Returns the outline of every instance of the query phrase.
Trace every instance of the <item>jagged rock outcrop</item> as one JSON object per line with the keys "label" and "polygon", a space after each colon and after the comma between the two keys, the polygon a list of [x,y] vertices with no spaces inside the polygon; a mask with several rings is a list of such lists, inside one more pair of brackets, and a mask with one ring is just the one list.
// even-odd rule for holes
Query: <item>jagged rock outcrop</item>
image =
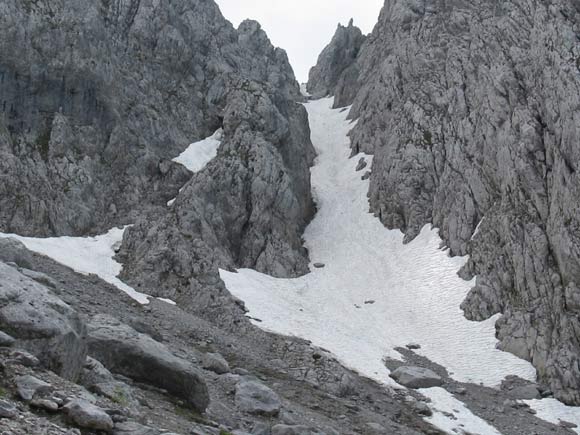
{"label": "jagged rock outcrop", "polygon": [[516,0],[497,2],[482,0],[471,2],[423,0],[387,0],[375,29],[362,48],[355,63],[360,75],[352,90],[356,97],[342,104],[354,104],[349,116],[360,119],[352,132],[353,154],[362,151],[374,154],[370,192],[371,208],[387,227],[403,229],[410,241],[426,223],[434,223],[454,255],[470,254],[470,261],[461,274],[466,278],[477,276],[476,284],[462,307],[469,319],[481,320],[500,312],[505,315],[497,324],[501,347],[531,361],[558,398],[570,404],[580,404],[579,331],[580,233],[578,216],[580,181],[576,167],[580,157],[577,109],[580,103],[579,48],[580,7],[577,2]]}
{"label": "jagged rock outcrop", "polygon": [[9,334],[17,340],[14,344],[33,353],[41,361],[44,366],[66,378],[74,380],[80,375],[87,354],[86,333],[86,326],[76,311],[53,294],[45,287],[22,274],[16,269],[0,262],[0,330]]}
{"label": "jagged rock outcrop", "polygon": [[359,72],[356,60],[362,46],[366,39],[359,28],[354,26],[352,18],[347,27],[339,24],[335,34],[330,43],[321,53],[315,66],[310,70],[307,90],[313,97],[318,98],[330,95],[335,95],[335,107],[341,107],[345,101],[352,101],[356,93],[356,84]]}
{"label": "jagged rock outcrop", "polygon": [[223,74],[231,74],[271,84],[281,99],[300,99],[300,92],[284,51],[272,47],[256,22],[245,22],[237,32],[223,17],[214,1],[197,0],[162,2],[147,0],[110,0],[106,1],[74,0],[68,2],[6,0],[0,6],[0,54],[0,231],[30,235],[77,235],[106,231],[115,224],[131,223],[139,213],[158,205],[164,211],[165,204],[189,178],[189,173],[181,166],[170,161],[190,143],[208,136],[221,125],[223,107],[213,103],[211,94],[224,85]]}

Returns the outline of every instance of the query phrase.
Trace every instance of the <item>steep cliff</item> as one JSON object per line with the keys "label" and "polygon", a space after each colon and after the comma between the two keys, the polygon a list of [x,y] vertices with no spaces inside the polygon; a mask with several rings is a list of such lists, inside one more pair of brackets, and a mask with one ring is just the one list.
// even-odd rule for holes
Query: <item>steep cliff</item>
{"label": "steep cliff", "polygon": [[323,50],[318,59],[317,65],[312,68],[309,73],[309,80],[307,86],[309,93],[318,98],[332,95],[336,97],[335,106],[340,107],[343,102],[354,99],[356,89],[353,85],[358,77],[359,72],[355,61],[366,38],[358,27],[354,26],[352,18],[346,27],[339,24],[330,44]]}
{"label": "steep cliff", "polygon": [[271,46],[257,23],[247,22],[237,31],[225,20],[214,2],[202,0],[163,2],[151,0],[118,0],[26,1],[6,0],[0,6],[0,23],[3,33],[0,43],[0,193],[0,230],[30,235],[78,235],[103,231],[115,224],[130,223],[143,211],[164,205],[191,176],[184,168],[170,161],[190,143],[208,136],[221,126],[223,108],[213,102],[210,92],[225,84],[222,76],[229,74],[270,84],[279,99],[290,102],[299,98],[299,89],[284,52]]}
{"label": "steep cliff", "polygon": [[[410,241],[426,223],[434,223],[453,254],[471,256],[461,275],[467,278],[477,276],[476,284],[462,306],[468,318],[478,321],[503,312],[496,326],[501,348],[531,361],[558,398],[569,404],[580,404],[580,324],[578,316],[580,308],[580,239],[578,213],[580,186],[576,165],[580,156],[578,108],[580,103],[579,39],[580,9],[578,2],[518,0],[499,2],[487,1],[387,0],[374,30],[363,45],[352,67],[358,73],[348,92],[355,97],[341,100],[341,105],[353,104],[350,117],[360,119],[351,133],[353,150],[374,153],[370,192],[371,209],[388,228],[401,228]],[[334,93],[345,93],[338,86]]]}

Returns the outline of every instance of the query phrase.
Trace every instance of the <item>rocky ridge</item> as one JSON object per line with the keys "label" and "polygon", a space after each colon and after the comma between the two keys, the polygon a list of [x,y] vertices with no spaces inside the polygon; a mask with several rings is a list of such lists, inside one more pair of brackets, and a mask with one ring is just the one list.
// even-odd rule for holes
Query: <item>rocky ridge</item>
{"label": "rocky ridge", "polygon": [[[339,83],[348,83],[347,91],[338,84],[333,91],[340,105],[353,105],[349,116],[359,120],[352,132],[353,154],[363,151],[374,155],[369,196],[372,210],[388,228],[400,228],[411,241],[425,224],[435,224],[453,255],[470,255],[469,264],[460,272],[466,280],[476,276],[476,284],[462,306],[468,318],[480,321],[501,312],[503,316],[496,326],[501,348],[533,362],[541,381],[548,383],[557,398],[569,404],[580,404],[580,352],[577,293],[580,268],[577,210],[579,181],[574,162],[578,160],[576,108],[580,101],[580,82],[578,74],[580,7],[574,2],[552,1],[540,3],[528,0],[459,2],[386,0],[374,32],[368,36],[358,54]],[[314,71],[328,71],[332,62],[323,56]],[[329,75],[316,80],[334,84],[335,76]]]}

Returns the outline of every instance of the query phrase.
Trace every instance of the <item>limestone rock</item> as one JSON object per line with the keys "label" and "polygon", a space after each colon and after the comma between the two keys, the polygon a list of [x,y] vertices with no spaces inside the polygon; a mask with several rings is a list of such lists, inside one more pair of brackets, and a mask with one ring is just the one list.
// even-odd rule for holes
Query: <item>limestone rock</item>
{"label": "limestone rock", "polygon": [[171,394],[183,400],[197,410],[203,412],[209,403],[208,391],[204,380],[199,371],[187,361],[175,356],[162,344],[109,316],[103,315],[97,315],[90,320],[88,337],[89,353],[111,371],[141,382],[149,384],[166,390]]}
{"label": "limestone rock", "polygon": [[431,370],[419,367],[407,366],[402,366],[393,371],[390,375],[395,381],[404,386],[415,389],[436,387],[442,385],[443,381],[441,377]]}
{"label": "limestone rock", "polygon": [[277,394],[269,388],[258,381],[252,380],[242,380],[236,385],[235,398],[236,405],[243,411],[253,414],[257,414],[269,416],[275,416],[279,414],[281,407],[281,403]]}
{"label": "limestone rock", "polygon": [[75,424],[84,429],[99,430],[107,432],[111,432],[114,426],[112,419],[104,410],[86,401],[80,399],[76,399],[68,403],[63,407],[69,419]]}
{"label": "limestone rock", "polygon": [[[323,50],[318,59],[316,66],[310,70],[307,88],[308,92],[316,98],[324,97],[328,95],[335,95],[337,87],[350,91],[358,76],[358,72],[356,68],[356,59],[366,38],[358,27],[354,26],[352,19],[346,27],[339,24],[335,34],[330,44]],[[342,103],[342,98],[338,97],[336,102],[335,107],[341,107]],[[345,100],[354,96],[349,96],[345,96]]]}
{"label": "limestone rock", "polygon": [[25,376],[20,376],[15,379],[16,388],[19,396],[22,400],[26,401],[30,401],[38,394],[42,395],[47,394],[53,391],[52,385],[37,378],[30,375],[23,375]]}
{"label": "limestone rock", "polygon": [[217,374],[225,374],[230,372],[230,368],[229,365],[222,355],[215,353],[207,353],[203,356],[202,363],[202,367],[206,369],[214,372]]}
{"label": "limestone rock", "polygon": [[63,377],[74,380],[78,377],[85,359],[87,349],[85,337],[86,327],[76,312],[43,286],[23,275],[15,269],[0,262],[0,275],[2,283],[0,287],[0,328],[17,339],[18,346],[27,350],[37,357],[45,366]]}
{"label": "limestone rock", "polygon": [[0,332],[0,347],[9,347],[13,346],[16,341],[13,337],[1,331]]}

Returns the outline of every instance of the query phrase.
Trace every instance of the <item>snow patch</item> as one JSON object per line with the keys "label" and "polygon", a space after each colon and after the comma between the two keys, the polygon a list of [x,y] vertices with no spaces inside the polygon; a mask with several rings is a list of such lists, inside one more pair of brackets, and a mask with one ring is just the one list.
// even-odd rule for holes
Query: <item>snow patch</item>
{"label": "snow patch", "polygon": [[223,129],[218,129],[213,135],[203,140],[190,144],[186,150],[177,157],[173,159],[173,161],[181,164],[194,173],[202,170],[211,160],[217,156],[217,152],[222,140],[223,134]]}
{"label": "snow patch", "polygon": [[[464,433],[494,435],[502,435],[499,431],[482,419],[476,416],[460,401],[456,399],[453,395],[442,388],[436,388],[424,389],[420,390],[421,394],[432,400],[433,405],[432,409],[434,415],[425,419],[441,430],[450,433]],[[463,430],[459,432],[457,430],[458,426]]]}
{"label": "snow patch", "polygon": [[[318,213],[304,233],[305,243],[313,263],[323,263],[327,266],[297,279],[278,279],[247,269],[232,273],[221,270],[220,275],[230,292],[245,303],[252,317],[261,319],[260,327],[276,333],[301,337],[333,352],[347,366],[386,385],[396,385],[383,362],[384,357],[402,358],[395,348],[416,342],[422,346],[418,353],[447,368],[453,378],[461,382],[481,383],[487,386],[498,386],[506,375],[516,375],[529,380],[535,380],[535,371],[530,363],[496,349],[495,326],[497,316],[481,323],[468,321],[459,307],[474,283],[461,280],[456,273],[466,263],[466,258],[450,257],[447,250],[440,250],[441,241],[435,229],[426,226],[412,243],[403,244],[403,234],[397,230],[388,230],[370,213],[367,196],[369,181],[362,181],[360,172],[355,171],[358,160],[364,156],[371,165],[373,157],[362,154],[349,159],[351,149],[347,134],[354,124],[347,120],[348,110],[332,110],[332,98],[305,103],[311,123],[312,139],[318,155],[312,174],[313,195],[317,199]],[[452,399],[440,393],[433,405],[445,409]],[[496,435],[497,431],[490,426],[479,433]],[[462,413],[465,419],[476,419],[465,407]],[[454,429],[461,431],[460,423],[454,422]]]}
{"label": "snow patch", "polygon": [[121,273],[122,265],[114,260],[115,248],[120,246],[126,227],[121,229],[115,227],[105,234],[94,237],[69,237],[39,238],[25,237],[13,234],[6,234],[0,233],[0,238],[13,238],[20,241],[30,250],[49,257],[81,274],[95,274],[105,281],[115,286],[141,304],[149,304],[149,295],[138,292],[120,280],[117,276]]}
{"label": "snow patch", "polygon": [[557,425],[562,421],[575,424],[579,427],[573,429],[576,433],[580,434],[580,408],[576,407],[567,406],[555,399],[547,398],[546,399],[528,400],[524,402],[537,412],[537,417]]}

